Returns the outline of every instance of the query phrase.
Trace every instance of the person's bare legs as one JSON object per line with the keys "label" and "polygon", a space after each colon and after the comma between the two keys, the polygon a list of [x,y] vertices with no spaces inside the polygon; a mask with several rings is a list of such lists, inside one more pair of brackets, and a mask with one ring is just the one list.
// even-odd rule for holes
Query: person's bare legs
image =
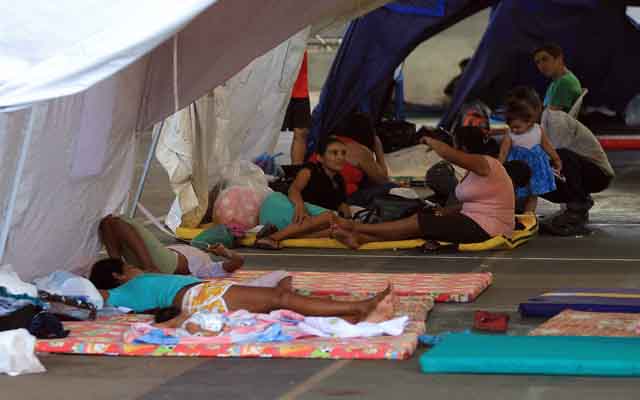
{"label": "person's bare legs", "polygon": [[376,224],[364,224],[347,220],[340,218],[333,218],[333,234],[335,238],[351,248],[356,248],[363,244],[375,241],[404,240],[418,238],[422,236],[417,214],[415,214],[407,218],[395,221]]}
{"label": "person's bare legs", "polygon": [[535,214],[536,209],[537,207],[538,197],[536,196],[528,196],[525,201],[524,206],[524,212],[530,214]]}
{"label": "person's bare legs", "polygon": [[144,242],[136,230],[130,225],[119,218],[112,215],[108,215],[102,219],[99,225],[99,234],[107,250],[108,255],[113,258],[122,259],[123,253],[123,246],[127,246],[135,255],[141,264],[139,267],[155,270],[151,256]]}
{"label": "person's bare legs", "polygon": [[333,213],[329,212],[325,212],[316,216],[312,216],[308,218],[301,224],[292,223],[283,229],[269,236],[269,238],[277,242],[288,238],[303,237],[301,236],[312,234],[316,232],[325,230],[330,227]]}
{"label": "person's bare legs", "polygon": [[242,309],[257,313],[266,313],[280,309],[287,309],[306,316],[330,316],[341,317],[354,322],[366,320],[372,322],[378,322],[392,318],[395,309],[395,298],[389,285],[386,289],[370,299],[361,301],[337,301],[326,298],[322,298],[303,296],[286,289],[286,281],[282,284],[275,288],[250,287],[234,285],[229,288],[223,297],[230,311]]}
{"label": "person's bare legs", "polygon": [[307,148],[307,138],[309,129],[305,128],[293,128],[293,138],[291,148],[291,163],[294,165],[299,165],[304,163],[305,156]]}

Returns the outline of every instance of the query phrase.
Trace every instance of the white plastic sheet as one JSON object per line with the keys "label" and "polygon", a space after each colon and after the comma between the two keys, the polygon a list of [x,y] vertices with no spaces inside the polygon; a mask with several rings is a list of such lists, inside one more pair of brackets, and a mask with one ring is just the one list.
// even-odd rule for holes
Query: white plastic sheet
{"label": "white plastic sheet", "polygon": [[36,338],[29,333],[26,329],[18,329],[0,332],[0,373],[4,373],[13,376],[31,373],[36,373],[45,372],[46,370],[36,356],[34,350],[35,348]]}

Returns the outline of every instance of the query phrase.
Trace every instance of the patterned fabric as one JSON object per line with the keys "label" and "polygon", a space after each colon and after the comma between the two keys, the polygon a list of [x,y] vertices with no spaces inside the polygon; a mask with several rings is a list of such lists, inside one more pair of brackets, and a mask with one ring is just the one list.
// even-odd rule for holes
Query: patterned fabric
{"label": "patterned fabric", "polygon": [[[322,296],[331,295],[348,295],[354,293],[373,293],[383,290],[389,281],[393,284],[395,293],[400,296],[413,296],[428,295],[434,298],[435,302],[450,302],[465,303],[474,301],[492,282],[494,276],[490,273],[429,274],[415,273],[402,274],[392,273],[354,273],[332,272],[303,272],[293,271],[289,273],[293,278],[293,285],[301,294]],[[237,271],[232,278],[234,282],[253,280],[269,271],[247,271]],[[230,278],[223,282],[233,282]]]}
{"label": "patterned fabric", "polygon": [[[65,329],[71,329],[71,334],[66,339],[38,340],[36,346],[36,352],[134,356],[172,356],[217,357],[311,358],[332,359],[405,359],[410,357],[416,349],[418,336],[425,332],[425,322],[428,311],[433,307],[433,300],[428,296],[401,296],[397,315],[409,315],[411,319],[403,335],[397,337],[387,336],[368,338],[340,339],[317,338],[303,339],[285,343],[208,344],[188,345],[179,344],[174,346],[162,345],[137,345],[124,343],[123,336],[135,322],[150,322],[153,318],[149,315],[129,315],[104,318],[94,321],[65,322]],[[338,294],[331,297],[342,300],[360,300],[365,295],[343,296]]]}
{"label": "patterned fabric", "polygon": [[506,161],[516,160],[525,161],[530,168],[532,175],[528,186],[516,189],[516,194],[518,198],[544,194],[554,191],[556,188],[554,175],[549,162],[549,157],[539,144],[530,149],[518,146],[512,146]]}
{"label": "patterned fabric", "polygon": [[640,335],[636,330],[640,322],[640,314],[624,313],[610,313],[588,312],[569,310],[565,310],[529,333],[532,336],[598,336],[621,337],[639,337]]}
{"label": "patterned fabric", "polygon": [[228,311],[226,304],[223,298],[224,295],[228,289],[234,283],[230,282],[210,281],[191,287],[185,294],[182,303],[182,309],[190,315],[199,311],[212,311],[222,313]]}

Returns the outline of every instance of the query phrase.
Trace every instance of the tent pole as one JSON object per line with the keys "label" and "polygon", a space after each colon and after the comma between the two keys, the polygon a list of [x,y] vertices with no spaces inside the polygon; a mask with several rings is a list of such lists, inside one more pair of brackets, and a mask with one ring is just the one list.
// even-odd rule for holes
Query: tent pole
{"label": "tent pole", "polygon": [[35,107],[31,107],[29,118],[27,123],[25,135],[18,161],[15,175],[8,203],[5,214],[5,219],[4,224],[0,233],[0,264],[3,262],[10,228],[12,223],[13,214],[15,206],[17,195],[19,189],[24,168],[26,161],[29,146],[31,141],[36,113]]}
{"label": "tent pole", "polygon": [[128,214],[130,218],[134,217],[137,209],[137,205],[141,198],[145,183],[150,167],[152,159],[157,147],[162,129],[164,124],[164,119],[160,123],[155,125],[153,130],[152,137],[152,141],[145,163],[142,175],[141,175],[135,195]]}

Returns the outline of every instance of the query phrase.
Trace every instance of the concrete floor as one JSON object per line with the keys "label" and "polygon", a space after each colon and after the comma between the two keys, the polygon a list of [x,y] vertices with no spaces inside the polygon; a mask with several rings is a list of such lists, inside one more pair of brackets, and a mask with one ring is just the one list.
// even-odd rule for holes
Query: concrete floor
{"label": "concrete floor", "polygon": [[[355,361],[171,358],[139,358],[57,355],[44,355],[40,357],[49,372],[44,374],[11,378],[0,375],[1,399],[146,399],[155,400],[177,398],[189,399],[354,398],[380,399],[399,398],[498,399],[636,399],[640,383],[634,379],[589,378],[536,376],[422,375],[418,368],[418,357],[425,349],[421,349],[408,361]],[[640,232],[639,199],[640,165],[635,154],[612,154],[619,176],[614,186],[596,197],[597,205],[591,214],[593,234],[585,237],[561,238],[542,236],[521,248],[510,252],[423,255],[416,251],[393,251],[359,253],[340,251],[294,250],[270,253],[245,249],[247,268],[332,271],[410,272],[453,272],[492,271],[496,281],[475,303],[437,305],[429,317],[427,327],[430,333],[465,329],[471,327],[473,311],[480,309],[512,313],[509,334],[525,334],[543,321],[530,319],[522,320],[516,312],[518,303],[544,290],[562,287],[640,287]],[[154,164],[142,202],[157,215],[165,214],[172,199],[164,173]],[[540,211],[547,213],[554,209],[544,204]]]}

